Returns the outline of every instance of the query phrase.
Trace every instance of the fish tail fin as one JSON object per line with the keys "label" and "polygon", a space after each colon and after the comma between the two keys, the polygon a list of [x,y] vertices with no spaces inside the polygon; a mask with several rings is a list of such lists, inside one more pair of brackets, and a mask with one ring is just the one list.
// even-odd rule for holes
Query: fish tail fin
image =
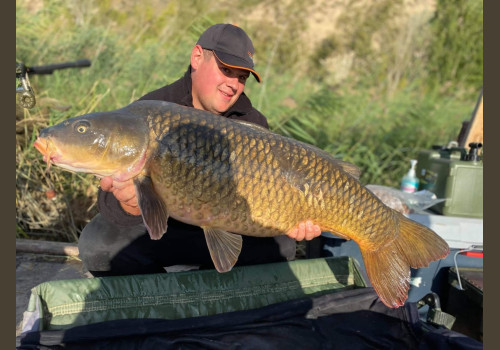
{"label": "fish tail fin", "polygon": [[406,300],[408,296],[410,277],[410,267],[417,268],[428,266],[430,262],[446,257],[449,253],[449,248],[447,243],[432,230],[401,215],[399,218],[399,231],[395,239],[384,247],[373,250],[364,249],[360,246],[362,255],[369,279],[382,302],[389,307],[394,308],[402,306]]}

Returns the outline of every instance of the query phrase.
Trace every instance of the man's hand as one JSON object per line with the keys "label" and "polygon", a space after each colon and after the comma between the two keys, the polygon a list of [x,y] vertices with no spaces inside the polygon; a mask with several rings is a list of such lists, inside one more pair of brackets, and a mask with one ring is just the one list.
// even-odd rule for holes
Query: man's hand
{"label": "man's hand", "polygon": [[309,221],[302,222],[297,226],[287,233],[288,236],[298,241],[300,241],[304,239],[308,240],[312,240],[313,238],[318,237],[321,233],[321,228],[317,225],[313,224],[313,222],[308,220]]}
{"label": "man's hand", "polygon": [[119,202],[122,208],[128,213],[132,215],[141,215],[140,208],[139,208],[136,194],[135,187],[133,180],[128,180],[124,182],[115,181],[110,177],[103,177],[100,181],[100,186],[103,191],[112,192],[115,197]]}

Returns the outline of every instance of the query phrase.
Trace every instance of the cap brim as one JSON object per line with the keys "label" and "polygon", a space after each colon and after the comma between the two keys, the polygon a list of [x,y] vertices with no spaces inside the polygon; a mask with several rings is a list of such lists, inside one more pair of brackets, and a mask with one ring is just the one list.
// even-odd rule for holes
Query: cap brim
{"label": "cap brim", "polygon": [[225,53],[218,51],[213,51],[216,58],[220,62],[225,66],[233,68],[246,70],[252,73],[256,80],[260,83],[262,80],[259,74],[254,70],[253,69],[246,66],[246,62],[235,56]]}

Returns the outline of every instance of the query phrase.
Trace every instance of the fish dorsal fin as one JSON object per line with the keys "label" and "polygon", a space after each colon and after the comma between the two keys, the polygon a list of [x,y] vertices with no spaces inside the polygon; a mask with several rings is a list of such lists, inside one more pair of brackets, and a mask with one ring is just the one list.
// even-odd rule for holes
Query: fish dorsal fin
{"label": "fish dorsal fin", "polygon": [[337,159],[335,159],[335,161],[342,169],[342,170],[346,172],[352,176],[358,181],[361,174],[361,169],[359,168],[355,165],[351,163]]}
{"label": "fish dorsal fin", "polygon": [[141,176],[134,179],[134,183],[139,205],[144,223],[150,235],[151,239],[156,240],[160,239],[167,229],[168,211],[163,201],[155,191],[150,177],[146,176]]}
{"label": "fish dorsal fin", "polygon": [[242,236],[219,229],[208,227],[202,227],[204,231],[206,240],[212,260],[218,272],[226,272],[230,271],[236,262],[241,251],[242,245]]}
{"label": "fish dorsal fin", "polygon": [[270,130],[260,125],[247,121],[244,120],[230,119],[240,124],[244,125],[253,129],[257,131],[266,132],[271,132]]}

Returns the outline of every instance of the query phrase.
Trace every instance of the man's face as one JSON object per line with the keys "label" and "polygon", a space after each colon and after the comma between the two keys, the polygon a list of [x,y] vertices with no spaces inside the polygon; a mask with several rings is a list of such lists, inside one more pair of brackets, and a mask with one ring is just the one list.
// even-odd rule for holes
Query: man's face
{"label": "man's face", "polygon": [[200,46],[196,46],[193,50],[191,59],[192,73],[192,85],[193,107],[217,114],[221,114],[228,110],[236,101],[244,90],[246,81],[249,75],[249,71],[226,66],[219,61],[212,52],[204,53]]}

